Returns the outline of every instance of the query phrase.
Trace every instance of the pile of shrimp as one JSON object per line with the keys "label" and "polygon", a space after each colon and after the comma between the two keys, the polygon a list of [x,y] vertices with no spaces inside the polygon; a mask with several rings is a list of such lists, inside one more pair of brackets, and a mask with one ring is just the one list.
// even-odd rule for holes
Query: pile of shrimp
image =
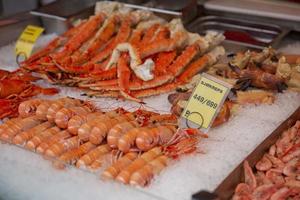
{"label": "pile of shrimp", "polygon": [[239,199],[248,200],[256,199],[273,200],[300,199],[300,169],[300,121],[297,121],[293,127],[284,132],[274,145],[271,146],[269,150],[255,166],[257,172],[253,172],[247,161],[244,162],[245,182],[240,184],[236,187],[234,197],[233,195],[233,200],[241,200]]}
{"label": "pile of shrimp", "polygon": [[2,142],[14,144],[35,152],[42,155],[45,159],[50,160],[55,168],[61,169],[72,165],[84,170],[88,170],[95,173],[101,173],[100,177],[104,179],[113,179],[126,184],[145,186],[149,184],[153,177],[165,168],[169,162],[177,158],[181,155],[191,153],[196,151],[199,140],[208,136],[195,129],[179,129],[177,126],[177,117],[170,114],[161,114],[141,109],[131,112],[125,110],[121,108],[106,112],[103,112],[95,107],[92,103],[67,97],[55,100],[47,100],[35,99],[22,102],[19,107],[19,116],[10,120],[5,121],[0,127],[0,139]]}

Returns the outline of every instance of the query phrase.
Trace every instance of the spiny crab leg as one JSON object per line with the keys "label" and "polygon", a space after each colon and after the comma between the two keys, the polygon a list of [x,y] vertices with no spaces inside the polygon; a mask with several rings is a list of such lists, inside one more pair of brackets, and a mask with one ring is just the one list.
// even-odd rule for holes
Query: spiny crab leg
{"label": "spiny crab leg", "polygon": [[134,97],[129,94],[129,88],[128,90],[129,81],[131,73],[130,69],[128,65],[128,54],[124,53],[123,53],[118,61],[117,69],[118,79],[118,84],[120,89],[120,93],[127,99],[133,100],[134,101],[141,102],[141,100]]}
{"label": "spiny crab leg", "polygon": [[120,28],[118,32],[118,33],[113,41],[102,50],[104,51],[102,51],[92,59],[91,60],[89,63],[93,63],[100,62],[104,60],[109,57],[112,52],[116,47],[119,43],[123,43],[127,41],[131,35],[133,22],[131,18],[132,17],[126,17],[126,18],[122,20]]}
{"label": "spiny crab leg", "polygon": [[115,16],[113,16],[107,19],[106,19],[103,25],[96,34],[95,38],[91,41],[90,42],[87,49],[84,51],[81,59],[83,59],[87,60],[95,55],[99,49],[103,47],[109,40],[113,35],[116,32],[117,28],[118,18]]}
{"label": "spiny crab leg", "polygon": [[94,34],[97,29],[102,23],[105,17],[104,14],[101,14],[94,16],[84,24],[72,38],[67,42],[62,50],[62,51],[56,53],[51,55],[52,58],[58,62],[63,58],[71,54],[76,50],[86,41]]}
{"label": "spiny crab leg", "polygon": [[70,38],[75,35],[77,31],[81,29],[82,27],[86,22],[86,20],[78,25],[72,28],[67,31],[61,36],[59,36],[53,39],[47,46],[43,48],[39,51],[35,53],[29,58],[23,62],[22,61],[21,66],[29,69],[30,71],[30,65],[34,64],[32,63],[39,60],[43,57],[50,53],[51,53],[61,46],[65,44],[68,40]]}
{"label": "spiny crab leg", "polygon": [[136,91],[132,91],[132,95],[136,97],[136,98],[140,98],[159,94],[169,92],[175,89],[179,86],[188,83],[189,79],[205,68],[212,65],[217,62],[218,59],[225,54],[225,50],[222,46],[218,46],[210,52],[197,59],[191,63],[181,75],[177,78],[176,78],[174,82],[168,83],[157,87],[141,90]]}

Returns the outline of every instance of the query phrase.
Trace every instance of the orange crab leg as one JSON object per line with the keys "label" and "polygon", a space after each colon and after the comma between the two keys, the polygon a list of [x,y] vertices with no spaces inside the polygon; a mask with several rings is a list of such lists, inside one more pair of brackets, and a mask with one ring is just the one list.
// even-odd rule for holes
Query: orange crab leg
{"label": "orange crab leg", "polygon": [[157,53],[165,51],[170,51],[175,50],[176,47],[178,47],[182,46],[185,41],[187,40],[187,36],[186,33],[182,32],[177,32],[172,39],[163,39],[154,41],[151,43],[147,45],[141,47],[141,58],[144,58]]}
{"label": "orange crab leg", "polygon": [[167,72],[167,68],[173,61],[176,57],[177,55],[176,51],[171,51],[169,52],[162,52],[158,54],[155,60],[155,66],[154,73],[156,76],[160,75],[168,73]]}
{"label": "orange crab leg", "polygon": [[68,38],[72,37],[86,22],[83,22],[77,26],[72,28],[67,31],[61,36],[54,38],[48,45],[37,52],[28,58],[28,59],[21,63],[21,66],[26,68],[26,67],[35,61],[36,61],[43,57],[52,52],[60,46],[64,45],[64,43],[66,43]]}
{"label": "orange crab leg", "polygon": [[159,40],[166,39],[170,38],[170,29],[169,31],[168,27],[164,26],[162,27],[161,27],[156,35],[155,34],[154,40]]}
{"label": "orange crab leg", "polygon": [[108,19],[108,21],[104,28],[99,29],[95,36],[89,43],[85,51],[81,55],[74,58],[73,59],[73,63],[76,64],[81,64],[87,61],[94,56],[95,56],[99,49],[100,49],[108,42],[111,37],[115,34],[117,26],[117,18],[115,17],[111,17],[113,18]]}
{"label": "orange crab leg", "polygon": [[153,88],[151,88],[142,90],[132,91],[132,95],[137,98],[141,98],[155,95],[159,95],[160,94],[169,92],[174,90],[182,83],[176,82],[171,82],[173,83],[169,83]]}
{"label": "orange crab leg", "polygon": [[160,26],[159,24],[153,24],[146,32],[143,38],[142,39],[141,43],[144,45],[150,43],[154,37],[156,32],[157,32]]}
{"label": "orange crab leg", "polygon": [[171,72],[172,73],[174,77],[176,77],[180,74],[182,73],[182,72],[185,68],[195,57],[199,52],[199,46],[195,44],[189,46],[183,51],[181,55],[177,57],[177,58],[174,62],[174,63],[169,66],[167,70]]}
{"label": "orange crab leg", "polygon": [[133,45],[138,45],[141,41],[143,34],[143,30],[137,29],[139,30],[134,30],[129,40],[129,43]]}
{"label": "orange crab leg", "polygon": [[120,93],[127,99],[133,100],[134,101],[141,102],[141,100],[134,97],[129,94],[130,92],[128,87],[131,73],[130,67],[128,66],[129,56],[127,53],[123,53],[118,61],[117,70],[118,80],[118,84],[120,89]]}
{"label": "orange crab leg", "polygon": [[184,83],[188,82],[192,77],[201,71],[203,71],[208,65],[210,57],[207,54],[197,59],[188,65],[186,69],[185,69],[183,73],[178,76],[178,81],[180,81]]}
{"label": "orange crab leg", "polygon": [[110,56],[110,55],[117,45],[120,43],[126,42],[130,36],[131,32],[131,27],[132,23],[130,19],[131,18],[125,18],[122,22],[119,30],[117,35],[116,36],[99,54],[94,57],[93,58],[89,63],[92,63],[101,62]]}
{"label": "orange crab leg", "polygon": [[100,26],[104,19],[104,14],[101,14],[94,16],[89,20],[88,20],[86,24],[84,24],[76,34],[72,37],[70,39],[65,45],[62,51],[55,53],[51,55],[52,58],[58,61],[63,58],[69,55],[79,48],[79,47],[93,35],[99,26]]}

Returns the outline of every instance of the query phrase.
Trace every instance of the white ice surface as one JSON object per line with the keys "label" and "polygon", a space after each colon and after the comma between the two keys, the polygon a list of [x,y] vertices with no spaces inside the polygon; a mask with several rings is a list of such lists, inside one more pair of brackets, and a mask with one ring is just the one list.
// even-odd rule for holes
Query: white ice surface
{"label": "white ice surface", "polygon": [[[288,92],[276,95],[276,102],[272,105],[248,106],[242,108],[224,125],[214,129],[209,132],[209,138],[200,143],[200,148],[206,153],[183,157],[179,162],[175,162],[160,174],[148,188],[137,188],[129,187],[109,182],[102,182],[96,175],[73,168],[68,169],[64,171],[59,171],[52,168],[51,164],[40,156],[11,145],[4,144],[0,144],[0,199],[28,200],[43,199],[47,200],[54,199],[65,200],[70,199],[74,200],[85,199],[160,199],[190,199],[191,194],[200,190],[214,190],[219,183],[259,144],[282,122],[300,106],[300,94]],[[16,67],[13,55],[12,45],[0,48],[0,68],[13,69]],[[165,95],[163,95],[146,99],[146,106],[162,112],[167,112],[170,107]],[[127,108],[138,108],[138,104],[110,99],[98,98],[100,99],[94,99],[101,108],[110,108],[120,106],[124,106]],[[63,87],[60,96],[66,95],[86,99],[86,97],[82,97],[77,89]],[[54,36],[46,36],[39,43],[44,43]],[[51,86],[41,81],[39,82],[45,86]]]}

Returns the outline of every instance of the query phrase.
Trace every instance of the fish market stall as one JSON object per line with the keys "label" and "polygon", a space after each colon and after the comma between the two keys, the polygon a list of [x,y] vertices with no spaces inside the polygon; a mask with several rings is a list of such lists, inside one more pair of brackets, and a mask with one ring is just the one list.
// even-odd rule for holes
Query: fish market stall
{"label": "fish market stall", "polygon": [[[60,7],[54,4],[44,8],[31,11],[32,16],[40,17],[47,32],[36,40],[32,56],[22,60],[15,56],[16,41],[0,48],[0,98],[1,109],[0,142],[0,199],[179,199],[204,199],[217,197],[224,199],[255,198],[256,189],[266,187],[255,176],[266,172],[264,164],[273,161],[263,153],[274,143],[280,134],[291,126],[298,127],[300,118],[300,40],[291,29],[283,29],[281,24],[268,25],[263,22],[256,22],[252,19],[242,20],[216,14],[209,9],[214,7],[207,3],[197,8],[205,10],[205,17],[199,10],[195,11],[196,0],[173,10],[166,9],[164,3],[140,2],[134,4],[100,1],[95,5],[91,0],[82,11],[59,16],[51,9]],[[203,104],[208,103],[195,95],[198,82],[206,75],[230,85],[230,92],[218,106],[207,130],[190,126],[182,122],[186,107],[193,98]],[[269,198],[279,190],[286,192],[286,197],[300,197],[299,181],[285,171],[283,176],[288,176],[280,184],[267,180]],[[297,148],[297,136],[293,136],[290,148]],[[264,156],[265,160],[255,166],[258,172],[249,170]],[[290,31],[293,36],[285,37]]]}

